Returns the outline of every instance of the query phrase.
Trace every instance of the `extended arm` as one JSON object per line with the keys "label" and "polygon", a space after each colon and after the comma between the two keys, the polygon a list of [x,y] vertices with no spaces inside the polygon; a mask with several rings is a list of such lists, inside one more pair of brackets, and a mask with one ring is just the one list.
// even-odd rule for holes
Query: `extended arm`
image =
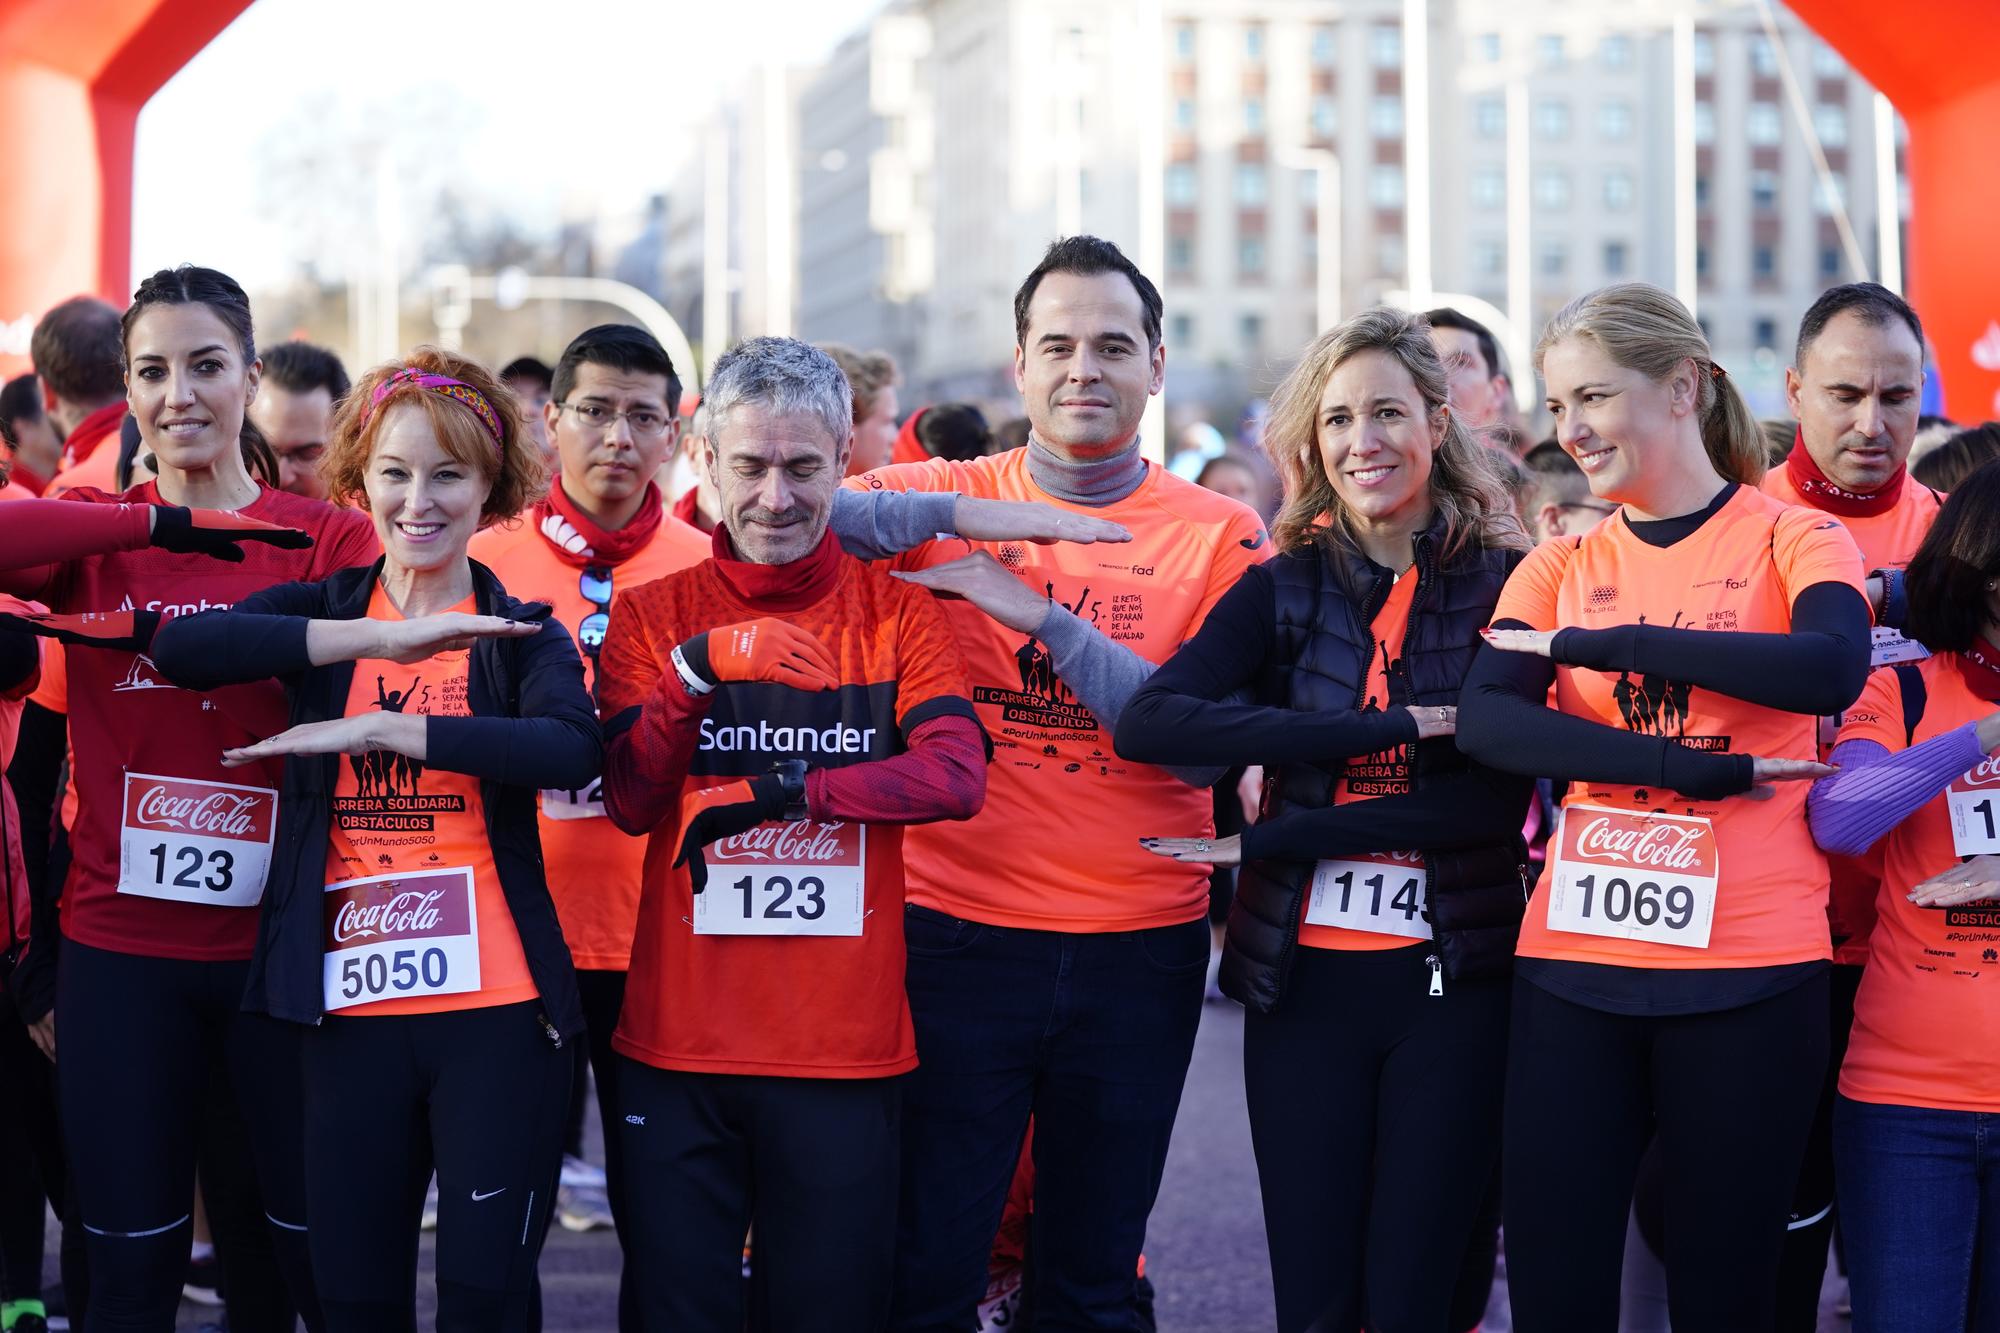
{"label": "extended arm", "polygon": [[35,499],[12,502],[6,506],[6,521],[0,524],[0,590],[35,599],[52,584],[63,563],[89,556],[143,548],[149,544],[152,518],[149,505],[100,505],[58,500]]}
{"label": "extended arm", "polygon": [[[533,638],[523,641],[514,653],[518,677],[518,716],[427,717],[426,761],[434,766],[516,786],[573,789],[585,787],[600,773],[603,760],[603,738],[573,639],[560,621],[544,618]],[[504,643],[473,650],[506,656],[510,647]]]}
{"label": "extended arm", "polygon": [[626,709],[605,721],[604,797],[606,812],[616,826],[628,834],[644,836],[677,811],[680,795],[698,742],[700,721],[707,714],[713,694],[691,694],[672,669],[662,674],[643,705]]}
{"label": "extended arm", "polygon": [[906,751],[890,758],[837,768],[816,768],[807,773],[807,810],[813,818],[884,824],[906,824],[967,819],[979,812],[985,796],[987,759],[984,733],[977,721],[968,715],[944,714],[920,722],[909,731]]}
{"label": "extended arm", "polygon": [[1840,771],[1817,781],[1808,795],[1807,812],[1814,839],[1824,850],[1850,856],[1860,855],[1983,759],[1989,748],[1982,740],[2000,745],[2000,714],[1979,723],[1969,723],[1895,753],[1873,740],[1859,739],[1840,742],[1829,759]]}
{"label": "extended arm", "polygon": [[1520,836],[1534,780],[1477,767],[1471,771],[1442,777],[1413,792],[1288,813],[1249,826],[1242,835],[1243,857],[1309,860],[1374,851],[1393,851],[1411,848],[1446,849],[1487,846]]}

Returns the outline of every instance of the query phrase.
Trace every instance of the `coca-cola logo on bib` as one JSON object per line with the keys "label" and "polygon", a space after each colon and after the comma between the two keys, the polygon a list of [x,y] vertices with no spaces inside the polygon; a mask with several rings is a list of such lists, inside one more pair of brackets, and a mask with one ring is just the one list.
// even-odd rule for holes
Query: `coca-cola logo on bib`
{"label": "coca-cola logo on bib", "polygon": [[470,930],[471,899],[469,877],[460,872],[449,875],[368,880],[331,888],[324,897],[327,948],[405,939],[467,934]]}
{"label": "coca-cola logo on bib", "polygon": [[845,823],[824,823],[808,819],[788,823],[768,822],[738,835],[718,840],[705,850],[707,861],[789,865],[859,865],[857,826]]}
{"label": "coca-cola logo on bib", "polygon": [[1570,835],[1571,853],[1575,858],[1660,874],[1714,877],[1716,861],[1712,828],[1708,825],[1654,820],[1638,814],[1618,816],[1595,814],[1574,821],[1575,832]]}
{"label": "coca-cola logo on bib", "polygon": [[1964,774],[1955,785],[1964,788],[1992,786],[2000,786],[2000,760],[1993,757],[1987,757]]}
{"label": "coca-cola logo on bib", "polygon": [[126,788],[125,826],[207,837],[263,843],[270,839],[276,804],[275,793],[265,790],[248,790],[188,780],[129,775]]}

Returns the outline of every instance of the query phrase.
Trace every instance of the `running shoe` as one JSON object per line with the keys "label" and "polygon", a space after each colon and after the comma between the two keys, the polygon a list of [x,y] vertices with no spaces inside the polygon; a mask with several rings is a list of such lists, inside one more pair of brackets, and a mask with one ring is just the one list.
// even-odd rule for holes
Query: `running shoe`
{"label": "running shoe", "polygon": [[614,1220],[609,1207],[607,1194],[603,1189],[582,1185],[559,1185],[557,1197],[557,1219],[566,1230],[579,1233],[614,1228]]}
{"label": "running shoe", "polygon": [[200,1259],[189,1258],[183,1284],[183,1296],[195,1304],[212,1307],[223,1305],[223,1298],[219,1290],[220,1268],[216,1258],[212,1253]]}
{"label": "running shoe", "polygon": [[436,1178],[433,1176],[428,1186],[420,1221],[420,1229],[424,1231],[435,1231],[438,1224],[439,1196]]}
{"label": "running shoe", "polygon": [[560,1186],[604,1190],[609,1186],[604,1170],[576,1156],[566,1154],[563,1159],[560,1180]]}

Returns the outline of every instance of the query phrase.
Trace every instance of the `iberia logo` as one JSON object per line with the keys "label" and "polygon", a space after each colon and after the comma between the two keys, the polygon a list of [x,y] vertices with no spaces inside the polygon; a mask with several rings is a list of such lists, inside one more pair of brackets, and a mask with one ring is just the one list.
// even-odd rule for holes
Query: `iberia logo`
{"label": "iberia logo", "polygon": [[262,844],[271,840],[276,808],[276,793],[270,790],[134,773],[126,774],[124,826]]}
{"label": "iberia logo", "polygon": [[1591,863],[1611,869],[1658,875],[1713,878],[1719,873],[1719,857],[1712,825],[1708,821],[1653,813],[1581,805],[1568,808],[1562,823],[1562,860]]}

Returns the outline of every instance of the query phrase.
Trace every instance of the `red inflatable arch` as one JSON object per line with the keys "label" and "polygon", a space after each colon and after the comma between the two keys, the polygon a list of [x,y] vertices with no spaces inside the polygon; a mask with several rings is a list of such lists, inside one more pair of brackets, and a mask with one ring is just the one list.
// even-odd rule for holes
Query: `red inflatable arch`
{"label": "red inflatable arch", "polygon": [[[121,305],[129,294],[132,156],[137,112],[154,91],[247,6],[249,0],[0,0],[0,324],[0,375],[24,369],[28,329],[48,305],[79,292],[96,292]],[[2000,182],[1991,165],[1990,135],[2000,119],[2000,5],[1991,0],[1927,0],[1920,8],[1867,0],[1791,0],[1791,7],[1894,103],[1907,122],[1913,216],[1907,240],[1909,293],[1931,331],[1952,414],[1972,421],[2000,415],[2000,254],[1987,229],[2000,213]]]}

